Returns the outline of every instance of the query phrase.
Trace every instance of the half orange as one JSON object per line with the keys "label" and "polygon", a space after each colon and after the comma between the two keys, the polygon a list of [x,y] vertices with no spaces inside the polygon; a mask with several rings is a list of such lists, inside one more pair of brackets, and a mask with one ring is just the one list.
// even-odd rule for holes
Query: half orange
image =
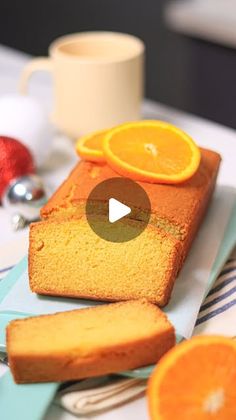
{"label": "half orange", "polygon": [[143,121],[133,122],[124,124],[108,131],[103,140],[103,149],[105,158],[107,162],[115,171],[124,176],[129,177],[135,180],[160,183],[180,183],[190,178],[197,171],[200,161],[200,150],[191,138],[184,132],[178,128],[164,121]]}
{"label": "half orange", "polygon": [[149,409],[151,420],[232,420],[236,420],[236,342],[232,339],[220,336],[199,336],[184,342],[170,350],[159,362],[154,371],[149,381],[147,390]]}
{"label": "half orange", "polygon": [[102,146],[103,140],[105,136],[108,132],[110,130],[101,130],[92,133],[88,135],[82,137],[77,140],[76,147],[77,154],[82,158],[90,161],[99,162],[105,162],[105,160],[103,151]]}

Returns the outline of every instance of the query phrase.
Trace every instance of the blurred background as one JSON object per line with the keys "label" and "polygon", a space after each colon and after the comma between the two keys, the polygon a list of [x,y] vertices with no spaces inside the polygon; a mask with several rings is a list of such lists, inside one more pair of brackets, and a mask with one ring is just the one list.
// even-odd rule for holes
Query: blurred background
{"label": "blurred background", "polygon": [[43,0],[39,1],[25,0],[0,0],[0,44],[6,45],[34,55],[46,55],[49,43],[59,36],[67,33],[91,30],[110,30],[131,33],[143,39],[147,47],[146,64],[146,96],[163,103],[210,119],[229,126],[236,128],[236,112],[235,108],[236,94],[236,0],[177,0],[170,2],[166,0],[130,0],[125,2],[121,0]]}

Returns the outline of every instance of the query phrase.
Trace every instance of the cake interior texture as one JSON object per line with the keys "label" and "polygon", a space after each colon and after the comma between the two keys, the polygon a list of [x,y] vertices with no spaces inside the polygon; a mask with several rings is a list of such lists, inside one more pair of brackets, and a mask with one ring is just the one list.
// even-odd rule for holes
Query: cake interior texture
{"label": "cake interior texture", "polygon": [[[144,297],[161,306],[165,306],[170,298],[175,279],[183,264],[206,211],[214,188],[220,163],[220,156],[215,152],[201,148],[201,162],[198,170],[192,178],[178,185],[168,185],[139,182],[148,195],[151,203],[151,215],[149,225],[139,237],[126,243],[107,243],[92,232],[86,221],[85,215],[85,204],[92,189],[101,181],[119,176],[106,165],[86,162],[79,163],[41,211],[43,221],[32,225],[30,231],[29,266],[30,288],[37,293],[116,301]],[[99,197],[92,207],[98,223],[103,223],[103,219],[107,197]],[[131,215],[135,223],[142,223],[146,209],[132,207],[132,198],[128,194],[125,203],[133,209]],[[125,222],[129,224],[127,217]]]}
{"label": "cake interior texture", "polygon": [[[32,274],[30,278],[30,287],[34,292],[52,295],[75,296],[92,299],[109,300],[126,300],[136,298],[147,298],[149,301],[163,305],[168,297],[169,291],[173,284],[178,269],[180,245],[176,239],[150,225],[141,234],[131,241],[122,243],[109,242],[97,236],[89,226],[85,216],[78,219],[60,221],[56,224],[49,221],[34,224],[31,228],[30,237],[30,252],[29,267]],[[101,224],[104,231],[111,228],[103,216],[96,216],[96,224]],[[130,229],[137,230],[140,222],[130,221]]]}
{"label": "cake interior texture", "polygon": [[175,345],[175,334],[172,326],[163,312],[157,307],[143,300],[139,300],[104,305],[49,315],[39,316],[13,321],[7,326],[7,345],[10,367],[16,382],[21,383],[31,382],[62,381],[77,379],[106,374],[156,363],[163,354]]}

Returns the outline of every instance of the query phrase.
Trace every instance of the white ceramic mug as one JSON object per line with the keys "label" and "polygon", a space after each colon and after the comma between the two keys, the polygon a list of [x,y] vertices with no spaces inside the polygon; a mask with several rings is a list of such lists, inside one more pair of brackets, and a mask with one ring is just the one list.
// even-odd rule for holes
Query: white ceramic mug
{"label": "white ceramic mug", "polygon": [[41,70],[48,70],[52,72],[55,101],[55,108],[53,114],[53,120],[58,128],[71,137],[75,138],[88,133],[92,131],[111,127],[127,121],[140,119],[140,110],[143,93],[144,44],[141,40],[131,35],[111,32],[87,32],[63,36],[54,41],[49,48],[49,58],[36,58],[27,64],[21,76],[20,83],[20,93],[26,93],[28,81],[33,72]]}

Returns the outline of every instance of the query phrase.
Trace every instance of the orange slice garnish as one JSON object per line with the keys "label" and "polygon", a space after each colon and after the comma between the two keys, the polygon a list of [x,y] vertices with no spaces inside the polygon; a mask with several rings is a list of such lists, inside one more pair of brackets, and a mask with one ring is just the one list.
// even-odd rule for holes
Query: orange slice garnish
{"label": "orange slice garnish", "polygon": [[102,143],[105,136],[108,132],[110,130],[101,130],[92,133],[88,135],[82,137],[77,140],[76,147],[77,154],[82,158],[90,161],[99,162],[105,162],[104,153],[103,154]]}
{"label": "orange slice garnish", "polygon": [[180,183],[190,178],[197,171],[200,161],[200,150],[191,138],[186,133],[172,125],[161,121],[138,121],[124,124],[108,131],[103,140],[103,149],[105,158],[108,164],[117,172],[122,175],[136,180],[157,183]]}
{"label": "orange slice garnish", "polygon": [[154,371],[149,381],[147,391],[149,411],[151,420],[218,420],[223,419],[232,420],[236,419],[236,342],[232,339],[219,336],[199,336],[184,342],[170,350],[159,362]]}

